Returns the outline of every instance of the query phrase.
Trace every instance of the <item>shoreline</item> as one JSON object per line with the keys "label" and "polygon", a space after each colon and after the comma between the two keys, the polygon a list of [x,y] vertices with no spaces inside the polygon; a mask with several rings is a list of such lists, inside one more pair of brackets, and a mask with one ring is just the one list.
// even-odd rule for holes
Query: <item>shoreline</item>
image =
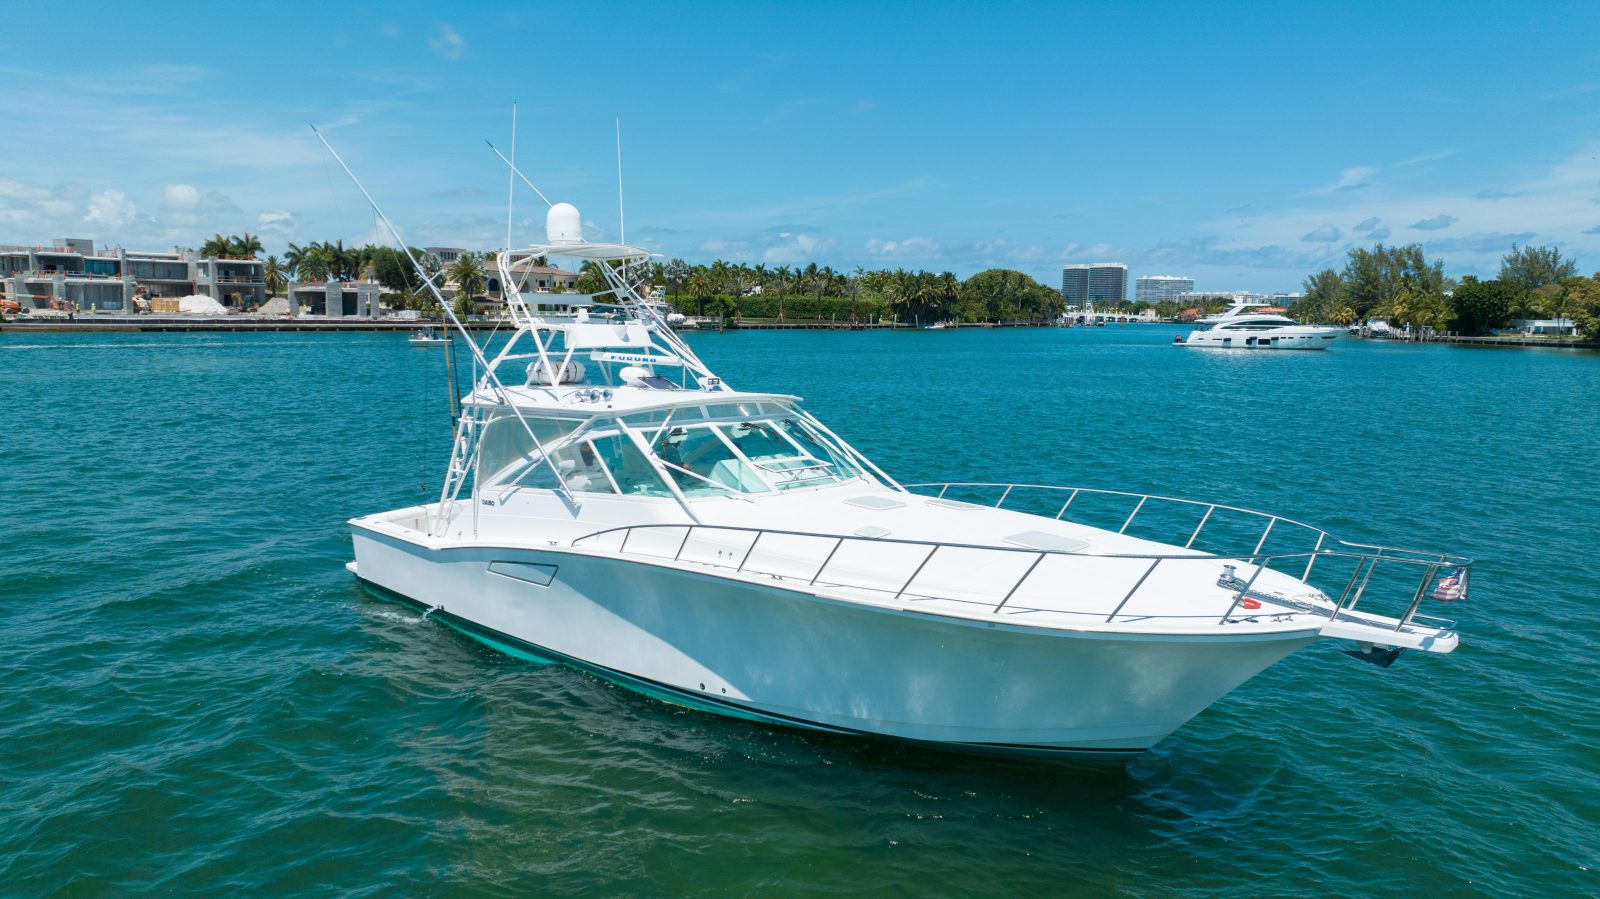
{"label": "shoreline", "polygon": [[[0,323],[0,333],[94,332],[99,333],[206,332],[411,332],[426,327],[446,327],[442,321],[256,319],[247,317],[189,320],[173,317],[142,316],[137,319],[125,317],[100,319],[81,317],[75,320],[56,319],[25,321],[12,319]],[[726,328],[711,324],[703,324],[683,331],[800,330],[895,330],[902,331],[925,330],[924,326],[902,323],[834,323],[825,322],[735,322]],[[1011,323],[968,323],[947,325],[945,329],[1043,328],[1054,327],[1050,324],[1015,322]],[[487,331],[510,326],[506,321],[468,321],[463,325],[471,331]]]}
{"label": "shoreline", "polygon": [[[442,327],[445,323],[437,321],[354,320],[348,321],[239,318],[190,320],[175,317],[141,316],[138,320],[122,317],[101,319],[91,318],[21,321],[13,319],[0,322],[0,333],[286,333],[412,332],[424,327]],[[768,321],[734,322],[725,328],[705,322],[683,333],[737,331],[872,331],[981,330],[1024,328],[1053,328],[1054,324],[1022,322],[950,323],[940,330],[907,323],[842,323],[822,321]],[[1531,337],[1438,335],[1422,340],[1367,338],[1352,336],[1353,340],[1401,345],[1428,343],[1495,348],[1538,348],[1584,350],[1600,350],[1600,341]],[[463,324],[469,331],[490,331],[506,327],[506,322],[470,321]],[[1173,324],[1141,321],[1126,324]]]}

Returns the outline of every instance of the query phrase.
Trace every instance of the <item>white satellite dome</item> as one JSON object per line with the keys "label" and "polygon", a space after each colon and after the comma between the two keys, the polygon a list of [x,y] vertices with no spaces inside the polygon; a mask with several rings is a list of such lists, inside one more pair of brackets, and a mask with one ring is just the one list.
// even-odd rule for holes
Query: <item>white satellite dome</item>
{"label": "white satellite dome", "polygon": [[547,213],[547,237],[549,245],[583,243],[581,219],[580,212],[572,205],[564,202],[552,205]]}

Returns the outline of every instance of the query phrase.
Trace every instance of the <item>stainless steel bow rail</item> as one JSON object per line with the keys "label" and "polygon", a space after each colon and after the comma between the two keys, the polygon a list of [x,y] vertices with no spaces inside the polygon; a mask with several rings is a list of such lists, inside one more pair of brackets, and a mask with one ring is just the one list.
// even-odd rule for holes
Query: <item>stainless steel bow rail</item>
{"label": "stainless steel bow rail", "polygon": [[[1128,492],[1032,485],[938,484],[912,485],[912,489],[939,490],[939,500],[955,487],[999,488],[998,507],[1021,491],[1055,491],[1068,495],[1055,517],[1062,518],[1082,493],[1125,498],[1133,508],[1117,533],[1127,533],[1143,510],[1162,503],[1204,510],[1183,551],[1167,553],[1100,553],[711,525],[661,524],[626,526],[597,531],[571,540],[575,548],[615,541],[614,552],[731,571],[735,575],[802,586],[859,590],[910,601],[943,600],[985,608],[991,614],[1055,613],[1099,618],[1105,622],[1216,619],[1217,624],[1265,615],[1306,614],[1332,619],[1349,616],[1364,597],[1369,601],[1381,581],[1390,600],[1403,596],[1410,600],[1402,616],[1382,619],[1399,632],[1418,619],[1427,619],[1429,628],[1453,626],[1453,621],[1417,613],[1435,580],[1460,570],[1463,600],[1471,560],[1460,556],[1341,541],[1319,528],[1271,514],[1227,505]],[[1025,585],[1046,575],[1051,594],[1062,592],[1053,585],[1067,582],[1082,593],[1091,573],[1117,585],[1103,598],[1116,600],[1109,610],[1023,604],[1019,596]],[[1192,548],[1221,510],[1266,522],[1251,552],[1205,552]],[[1183,587],[1196,611],[1183,614],[1136,612],[1142,592],[1159,589],[1170,598],[1171,584],[1152,588],[1152,576],[1164,566],[1202,567]],[[940,554],[965,554],[962,571],[1004,569],[1006,560],[1022,573],[995,580],[979,592],[941,587],[924,573]],[[1256,581],[1269,568],[1299,579],[1311,589],[1293,596],[1255,590]],[[1310,549],[1261,552],[1272,531],[1299,528],[1316,542]],[[1422,572],[1414,588],[1397,589],[1392,577],[1373,578],[1381,565],[1389,572]],[[1327,580],[1328,590],[1309,581],[1319,561],[1327,578],[1330,571],[1348,575]],[[847,554],[870,562],[870,569],[840,563]],[[1214,581],[1217,591],[1194,590]],[[1262,603],[1260,611],[1252,611],[1251,601]],[[1362,612],[1368,624],[1376,617]],[[1219,618],[1216,608],[1228,603]]]}

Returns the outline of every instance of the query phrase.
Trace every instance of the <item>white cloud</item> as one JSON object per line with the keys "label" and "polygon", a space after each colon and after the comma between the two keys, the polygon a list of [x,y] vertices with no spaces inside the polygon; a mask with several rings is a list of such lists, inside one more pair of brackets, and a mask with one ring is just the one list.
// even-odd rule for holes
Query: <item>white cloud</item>
{"label": "white cloud", "polygon": [[159,222],[174,232],[174,239],[191,240],[187,233],[199,230],[223,231],[243,227],[243,210],[227,195],[217,190],[203,191],[191,184],[178,183],[165,185]]}
{"label": "white cloud", "polygon": [[1301,241],[1317,243],[1328,243],[1339,240],[1342,235],[1342,230],[1331,224],[1325,224],[1301,236]]}
{"label": "white cloud", "polygon": [[937,256],[940,251],[940,245],[937,240],[921,237],[911,237],[899,240],[882,240],[874,238],[866,242],[866,251],[873,256],[889,258],[925,259]]}
{"label": "white cloud", "polygon": [[120,191],[108,190],[96,195],[91,201],[83,222],[93,224],[101,224],[109,228],[120,228],[133,220],[137,212],[135,205]]}
{"label": "white cloud", "polygon": [[836,241],[819,237],[811,233],[778,232],[776,241],[761,251],[761,261],[770,264],[793,264],[811,261],[834,248]]}
{"label": "white cloud", "polygon": [[164,193],[164,202],[169,209],[176,210],[192,209],[198,206],[200,202],[200,192],[195,186],[187,184],[167,184]]}
{"label": "white cloud", "polygon": [[295,216],[291,212],[280,210],[267,210],[257,216],[256,226],[257,232],[264,238],[275,241],[290,242],[297,236],[298,226]]}
{"label": "white cloud", "polygon": [[430,47],[441,56],[453,60],[459,59],[465,49],[466,43],[463,37],[449,24],[440,24],[429,42]]}

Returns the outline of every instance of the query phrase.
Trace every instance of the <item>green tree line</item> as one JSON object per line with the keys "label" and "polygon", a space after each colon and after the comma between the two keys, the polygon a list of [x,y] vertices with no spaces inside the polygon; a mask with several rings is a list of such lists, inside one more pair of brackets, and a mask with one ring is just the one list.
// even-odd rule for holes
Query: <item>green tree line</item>
{"label": "green tree line", "polygon": [[1514,247],[1503,257],[1497,278],[1486,281],[1469,275],[1457,281],[1444,275],[1442,261],[1427,259],[1420,245],[1388,246],[1380,243],[1370,248],[1352,248],[1341,271],[1329,267],[1310,276],[1304,281],[1303,296],[1288,312],[1300,321],[1345,323],[1383,319],[1394,325],[1457,331],[1464,334],[1484,334],[1520,319],[1572,319],[1591,340],[1600,335],[1600,277],[1578,277],[1576,261],[1564,257],[1557,247]]}
{"label": "green tree line", "polygon": [[[989,268],[962,281],[950,272],[857,269],[850,274],[812,263],[802,267],[753,265],[717,260],[708,265],[693,265],[682,259],[652,265],[650,282],[663,288],[669,301],[682,312],[700,315],[786,320],[826,320],[866,322],[890,319],[906,322],[1049,321],[1065,309],[1061,294],[1019,271]],[[580,279],[578,290],[586,290],[591,286]]]}

